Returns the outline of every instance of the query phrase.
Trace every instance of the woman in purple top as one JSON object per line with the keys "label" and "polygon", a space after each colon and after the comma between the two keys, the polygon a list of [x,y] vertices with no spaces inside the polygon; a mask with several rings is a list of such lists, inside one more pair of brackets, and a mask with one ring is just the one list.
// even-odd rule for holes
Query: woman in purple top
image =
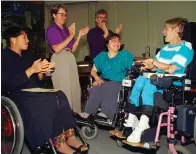
{"label": "woman in purple top", "polygon": [[55,89],[61,89],[66,95],[70,103],[71,108],[76,112],[81,112],[81,91],[78,74],[77,66],[76,62],[75,57],[73,54],[76,50],[79,44],[81,37],[87,34],[89,30],[88,26],[80,30],[76,40],[74,40],[75,32],[75,23],[71,24],[68,28],[64,27],[64,25],[67,19],[67,10],[64,5],[60,4],[56,4],[51,10],[51,14],[53,18],[54,23],[49,27],[47,28],[46,37],[47,42],[50,48],[50,52],[52,53],[52,57],[51,60],[55,62],[56,66],[55,70],[52,74],[52,78],[53,84]]}

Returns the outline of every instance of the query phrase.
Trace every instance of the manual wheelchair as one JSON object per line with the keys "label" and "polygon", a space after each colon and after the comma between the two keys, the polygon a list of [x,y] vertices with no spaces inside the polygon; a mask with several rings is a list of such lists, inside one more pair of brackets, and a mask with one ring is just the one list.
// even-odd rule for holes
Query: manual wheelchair
{"label": "manual wheelchair", "polygon": [[[2,131],[1,138],[1,153],[4,154],[20,154],[23,148],[23,146],[24,142],[25,142],[27,146],[28,146],[28,142],[25,141],[25,133],[24,129],[23,122],[21,115],[17,107],[13,101],[7,97],[3,96],[1,96],[1,133]],[[28,147],[31,153],[34,154],[58,154],[58,153],[55,149],[53,143],[51,139],[49,139],[49,141],[45,143],[46,144],[40,146],[35,149],[30,149],[32,148]],[[87,145],[89,148],[89,144],[87,144],[83,138],[79,128],[78,125],[77,125],[75,129],[76,136],[78,136],[82,142],[82,143]]]}

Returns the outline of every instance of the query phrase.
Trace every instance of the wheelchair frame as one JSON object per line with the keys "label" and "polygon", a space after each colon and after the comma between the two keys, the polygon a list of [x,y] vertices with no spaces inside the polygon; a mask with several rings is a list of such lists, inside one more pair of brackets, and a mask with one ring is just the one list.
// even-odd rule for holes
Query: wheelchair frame
{"label": "wheelchair frame", "polygon": [[[82,136],[86,139],[92,139],[96,137],[98,133],[98,126],[105,126],[109,128],[112,128],[121,129],[123,125],[124,120],[126,115],[124,109],[127,102],[128,92],[131,90],[133,82],[134,81],[130,82],[130,78],[134,78],[136,77],[132,75],[134,74],[136,70],[133,71],[132,69],[128,71],[128,72],[125,79],[123,80],[122,84],[122,88],[118,94],[117,105],[116,113],[114,116],[113,120],[110,122],[107,117],[100,116],[96,113],[89,115],[90,116],[86,119],[78,115],[76,116],[76,120],[82,128],[81,129]],[[93,86],[92,85],[93,80],[91,76],[89,76],[90,86],[86,86],[89,88]],[[100,108],[97,110],[100,111]],[[130,75],[131,73],[131,77]]]}
{"label": "wheelchair frame", "polygon": [[[158,124],[155,137],[154,144],[144,143],[131,143],[125,140],[124,141],[125,137],[121,136],[123,135],[122,132],[120,136],[112,132],[110,133],[118,138],[116,139],[119,140],[126,144],[130,145],[131,146],[143,148],[150,149],[156,149],[159,145],[159,143],[160,131],[162,127],[167,127],[167,132],[168,146],[170,150],[169,153],[171,152],[173,154],[177,154],[177,150],[179,153],[179,151],[187,154],[190,154],[189,150],[183,146],[177,145],[176,135],[178,134],[178,130],[176,129],[175,128],[175,120],[177,117],[175,113],[176,109],[176,107],[174,101],[175,93],[178,92],[179,89],[175,87],[174,88],[173,94],[172,96],[172,100],[167,112],[164,112],[160,113],[158,121]],[[186,81],[184,88],[184,90],[189,91],[192,89],[189,87],[187,87],[191,85],[191,83],[189,80],[188,82]],[[185,136],[181,135],[181,143],[184,144],[186,143],[185,138]],[[163,117],[167,117],[167,122],[162,122],[163,118]],[[196,126],[196,117],[195,120],[194,126]],[[196,132],[196,128],[194,128],[195,130]],[[195,137],[195,141],[196,143],[196,139]],[[196,135],[195,133],[194,135]],[[183,99],[184,101],[184,98]],[[192,142],[192,139],[191,140]]]}
{"label": "wheelchair frame", "polygon": [[[2,115],[1,128],[2,132],[1,141],[3,143],[4,139],[3,141],[2,138],[9,138],[13,136],[13,140],[12,145],[13,146],[9,147],[9,143],[7,146],[7,141],[5,144],[6,145],[4,148],[2,144],[1,152],[3,153],[6,152],[6,154],[8,149],[10,153],[11,154],[17,154],[21,152],[23,146],[24,138],[24,131],[23,122],[20,114],[17,107],[16,106],[13,101],[6,97],[2,96],[1,95],[1,100],[2,104],[1,109],[1,117]],[[5,115],[8,114],[7,116]],[[5,116],[7,117],[4,117]]]}
{"label": "wheelchair frame", "polygon": [[[6,128],[5,129],[5,136],[11,136],[13,132],[14,134],[13,144],[11,149],[10,154],[17,154],[21,153],[23,147],[24,141],[24,130],[23,121],[19,111],[17,107],[12,100],[4,96],[1,96],[1,99],[3,108],[1,108],[1,114],[4,115],[7,113],[11,116],[5,119],[6,125],[10,126]],[[56,154],[57,154],[57,151],[55,150],[53,142],[51,138],[50,138],[48,143],[45,143],[46,147],[43,147],[43,145],[36,148],[35,151],[38,151],[43,149],[44,148],[48,149],[52,149],[53,153]],[[89,144],[87,144],[82,136],[82,135],[78,126],[76,126],[75,131],[78,136],[82,142],[84,144],[88,146],[89,148]],[[7,147],[6,147],[4,148],[1,149],[6,151]],[[2,128],[4,128],[3,125]],[[4,151],[0,151],[2,152]],[[3,109],[5,110],[2,110]],[[3,134],[2,135],[3,137]]]}

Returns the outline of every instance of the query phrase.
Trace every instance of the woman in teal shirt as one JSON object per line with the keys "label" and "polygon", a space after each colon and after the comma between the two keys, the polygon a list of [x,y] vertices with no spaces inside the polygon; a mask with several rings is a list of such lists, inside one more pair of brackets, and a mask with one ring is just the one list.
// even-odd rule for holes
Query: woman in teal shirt
{"label": "woman in teal shirt", "polygon": [[[87,118],[89,114],[96,113],[100,105],[101,105],[102,112],[107,115],[108,118],[112,121],[116,111],[117,105],[117,96],[121,89],[121,83],[125,76],[128,70],[131,69],[133,63],[134,57],[130,52],[126,50],[122,50],[121,47],[120,37],[119,35],[114,33],[109,36],[106,41],[107,50],[102,52],[95,57],[94,60],[94,64],[91,73],[95,80],[93,84],[93,86],[89,91],[89,99],[86,105],[85,109],[85,113],[82,114],[83,117]],[[99,72],[101,76],[98,76],[97,72]]]}

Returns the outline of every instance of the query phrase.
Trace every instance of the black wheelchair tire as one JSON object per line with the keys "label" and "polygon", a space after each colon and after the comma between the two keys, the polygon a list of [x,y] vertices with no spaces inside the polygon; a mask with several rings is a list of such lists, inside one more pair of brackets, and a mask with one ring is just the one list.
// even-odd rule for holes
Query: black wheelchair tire
{"label": "black wheelchair tire", "polygon": [[[175,148],[177,152],[180,152],[180,154],[191,154],[191,150],[190,152],[189,149],[181,145],[175,145]],[[168,149],[168,154],[172,154],[173,153],[169,150]]]}
{"label": "black wheelchair tire", "polygon": [[116,140],[118,147],[122,148],[124,145],[124,143],[120,140],[118,139]]}
{"label": "black wheelchair tire", "polygon": [[20,154],[22,150],[24,142],[24,130],[23,121],[21,117],[20,113],[17,107],[12,100],[6,97],[2,96],[1,97],[1,105],[3,105],[6,109],[10,115],[11,116],[11,120],[15,122],[15,128],[14,128],[16,132],[16,136],[14,137],[15,139],[13,140],[15,140],[13,144],[12,149],[10,154]]}
{"label": "black wheelchair tire", "polygon": [[94,139],[97,135],[98,133],[98,129],[96,125],[94,126],[96,127],[92,128],[88,126],[83,126],[81,129],[81,133],[84,138],[88,140]]}

